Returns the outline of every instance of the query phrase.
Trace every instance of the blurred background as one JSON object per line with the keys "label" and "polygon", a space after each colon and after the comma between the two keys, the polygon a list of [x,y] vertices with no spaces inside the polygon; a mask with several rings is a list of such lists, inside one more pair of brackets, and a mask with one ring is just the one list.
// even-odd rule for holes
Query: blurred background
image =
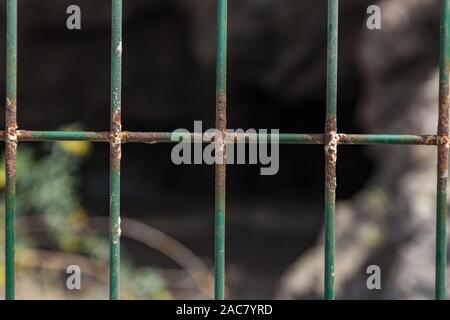
{"label": "blurred background", "polygon": [[[432,299],[434,294],[434,267],[436,148],[423,146],[343,146],[339,147],[336,232],[336,297],[340,299]],[[20,143],[17,170],[17,299],[106,299],[108,295],[108,206],[109,145],[79,142]],[[261,176],[257,165],[230,165],[227,171],[227,297],[234,299],[321,299],[323,289],[323,219],[324,159],[322,146],[284,145],[280,147],[280,172],[274,176]],[[122,298],[127,299],[199,299],[212,297],[214,257],[214,168],[206,165],[173,166],[170,157],[171,145],[124,144],[122,164]],[[439,0],[347,0],[340,3],[338,126],[340,133],[386,133],[435,134],[437,126],[438,92]],[[324,131],[326,75],[326,1],[298,0],[229,0],[229,128],[263,128],[295,133],[320,133]],[[19,2],[18,124],[20,129],[109,131],[111,6],[109,0],[23,0]],[[205,129],[215,126],[215,34],[216,2],[212,0],[124,0],[123,85],[123,131],[171,131],[181,127],[193,131],[193,120],[201,120]],[[82,290],[69,291],[66,287],[66,267],[75,264],[82,270]],[[82,11],[82,30],[66,29],[67,6],[77,4]],[[382,30],[367,30],[366,23],[368,5],[381,6]],[[366,268],[373,264],[381,266],[382,290],[368,290]],[[0,58],[5,62],[5,0],[0,1]],[[0,297],[4,296],[4,254],[0,253]],[[0,87],[5,88],[5,63],[0,63]],[[4,168],[0,172],[1,199],[4,203]],[[0,225],[4,223],[4,206],[0,204]]]}

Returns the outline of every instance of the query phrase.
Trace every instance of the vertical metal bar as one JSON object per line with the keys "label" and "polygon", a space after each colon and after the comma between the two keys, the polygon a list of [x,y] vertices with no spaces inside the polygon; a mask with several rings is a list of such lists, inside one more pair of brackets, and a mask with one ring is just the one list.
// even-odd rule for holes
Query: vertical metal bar
{"label": "vertical metal bar", "polygon": [[227,78],[226,74],[227,68],[227,0],[218,0],[217,5],[217,44],[216,99],[216,128],[222,132],[221,138],[216,145],[216,151],[219,155],[219,161],[217,161],[215,168],[215,299],[220,300],[225,299],[225,215],[226,181],[226,150],[225,145],[227,121],[226,115],[227,99],[226,88]]}
{"label": "vertical metal bar", "polygon": [[111,83],[111,98],[110,159],[110,299],[116,300],[120,298],[120,207],[120,170],[121,148],[121,84],[122,30],[122,0],[112,0],[112,44]]}
{"label": "vertical metal bar", "polygon": [[324,281],[324,287],[325,299],[331,300],[334,299],[334,265],[335,243],[335,208],[336,186],[336,167],[338,138],[337,131],[337,73],[338,51],[338,0],[328,0],[328,42],[327,65],[327,91],[325,136],[325,257],[324,262],[325,266]]}
{"label": "vertical metal bar", "polygon": [[440,43],[440,59],[439,63],[440,71],[439,102],[438,145],[438,163],[437,186],[437,208],[436,231],[436,260],[435,283],[435,295],[436,299],[445,299],[446,295],[446,260],[447,242],[446,235],[447,213],[447,191],[448,169],[449,137],[449,76],[450,54],[449,28],[450,18],[450,0],[441,0]]}
{"label": "vertical metal bar", "polygon": [[15,201],[16,179],[17,128],[16,104],[17,92],[17,0],[7,0],[7,47],[6,58],[7,62],[6,79],[6,141],[6,198],[5,207],[6,211],[5,220],[5,257],[6,263],[5,268],[6,276],[5,295],[7,300],[13,300],[15,296]]}

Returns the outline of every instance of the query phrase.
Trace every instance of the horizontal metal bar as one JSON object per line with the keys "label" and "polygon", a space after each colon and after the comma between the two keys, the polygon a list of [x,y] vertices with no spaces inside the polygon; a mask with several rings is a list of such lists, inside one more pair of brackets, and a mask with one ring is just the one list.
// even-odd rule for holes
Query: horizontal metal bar
{"label": "horizontal metal bar", "polygon": [[83,132],[49,131],[32,131],[18,130],[17,134],[20,141],[81,141],[104,142],[110,142],[110,136],[109,132]]}
{"label": "horizontal metal bar", "polygon": [[[437,135],[408,135],[386,134],[338,134],[338,143],[342,145],[381,145],[385,144],[402,145],[437,145]],[[80,141],[103,142],[110,142],[110,132],[68,131],[37,131],[17,130],[17,136],[19,141]],[[273,134],[251,133],[233,133],[227,135],[228,143],[253,143],[263,139],[270,143],[277,140],[281,144],[310,144],[319,145],[324,144],[324,134],[308,134],[286,133]],[[171,132],[132,132],[124,131],[120,133],[122,143],[176,143],[182,139],[190,139],[193,143],[197,142],[208,143],[212,142],[211,136],[206,136],[196,133],[186,133],[182,134],[178,133],[175,135]],[[5,131],[0,131],[0,140],[5,140]]]}
{"label": "horizontal metal bar", "polygon": [[[172,141],[172,132],[122,132],[121,139],[123,143],[163,143],[178,142],[176,141]],[[203,141],[203,140],[200,134],[194,140],[194,134],[188,133],[182,135],[184,139],[190,138],[193,142],[198,139],[202,139],[199,141]]]}
{"label": "horizontal metal bar", "polygon": [[[323,138],[323,134],[275,134],[241,133],[234,133],[230,134],[227,134],[226,138],[228,143],[247,143],[258,142],[260,138],[265,140],[270,144],[272,140],[284,144],[322,144]],[[175,143],[181,140],[181,139],[186,140],[190,139],[191,142],[199,142],[208,143],[212,142],[211,135],[202,135],[198,133],[178,133],[174,134],[171,132],[122,132],[122,140],[125,144],[126,142],[157,143]]]}
{"label": "horizontal metal bar", "polygon": [[412,145],[437,145],[437,140],[436,135],[407,135],[385,134],[370,134],[366,135],[354,134],[339,134],[339,144],[348,145],[356,144],[361,145],[377,145],[381,144]]}

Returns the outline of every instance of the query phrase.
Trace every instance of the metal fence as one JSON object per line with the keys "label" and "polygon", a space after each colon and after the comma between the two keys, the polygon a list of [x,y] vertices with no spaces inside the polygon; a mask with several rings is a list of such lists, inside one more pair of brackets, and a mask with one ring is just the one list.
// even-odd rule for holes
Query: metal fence
{"label": "metal fence", "polygon": [[[398,144],[436,146],[438,151],[437,182],[435,288],[435,299],[445,299],[446,283],[446,250],[447,196],[449,132],[450,10],[450,0],[441,0],[440,49],[439,116],[437,134],[427,135],[370,134],[364,135],[337,133],[337,102],[338,22],[338,0],[328,0],[328,40],[326,121],[324,134],[312,134],[280,133],[275,138],[282,144],[323,144],[325,149],[325,210],[324,295],[326,299],[334,299],[335,214],[337,149],[340,144],[355,145]],[[6,0],[7,11],[6,92],[6,130],[0,132],[0,136],[6,143],[6,186],[5,247],[6,299],[14,299],[15,293],[15,235],[14,231],[15,207],[16,163],[18,141],[82,141],[105,142],[110,144],[110,299],[120,299],[120,171],[121,147],[123,143],[170,143],[172,134],[168,132],[126,132],[121,130],[122,8],[122,0],[112,0],[111,101],[110,132],[75,132],[18,130],[17,121],[17,0]],[[227,99],[227,0],[217,0],[217,71],[216,94],[216,128],[223,132],[220,151],[225,156],[225,141],[236,143],[246,143],[245,134],[234,133],[232,138],[226,135],[227,119],[226,115]],[[225,227],[226,163],[215,166],[215,299],[225,299]],[[258,139],[272,140],[259,134]]]}

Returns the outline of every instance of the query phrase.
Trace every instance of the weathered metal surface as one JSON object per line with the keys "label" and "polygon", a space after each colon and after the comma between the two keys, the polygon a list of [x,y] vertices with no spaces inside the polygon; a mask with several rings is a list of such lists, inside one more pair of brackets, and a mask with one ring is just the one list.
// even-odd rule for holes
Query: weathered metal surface
{"label": "weathered metal surface", "polygon": [[[177,142],[172,140],[172,132],[125,132],[127,131],[121,133],[121,139],[122,143],[151,143],[149,144],[156,143],[166,143]],[[190,135],[189,138],[190,140]]]}
{"label": "weathered metal surface", "polygon": [[7,62],[6,79],[6,133],[5,137],[6,157],[6,172],[5,231],[5,292],[6,299],[11,300],[15,298],[15,213],[16,171],[17,135],[17,0],[7,0],[7,18],[6,58]]}
{"label": "weathered metal surface", "polygon": [[216,127],[222,134],[216,142],[217,147],[216,151],[222,159],[221,163],[217,163],[215,167],[215,300],[221,300],[225,299],[225,227],[226,181],[226,151],[225,144],[227,121],[226,109],[227,107],[227,75],[227,0],[218,0],[217,5],[217,50],[216,91]]}
{"label": "weathered metal surface", "polygon": [[383,134],[362,135],[356,134],[339,134],[339,144],[350,145],[368,145],[387,144],[410,145],[436,145],[437,140],[435,135],[405,135]]}
{"label": "weathered metal surface", "polygon": [[337,130],[337,90],[338,46],[338,0],[328,0],[328,26],[327,79],[327,94],[326,113],[325,136],[325,256],[324,260],[325,270],[324,293],[325,299],[329,300],[334,299],[334,265],[335,243],[335,209],[336,187],[336,168],[338,139]]}
{"label": "weathered metal surface", "polygon": [[449,36],[450,30],[449,26],[450,20],[450,0],[441,0],[440,43],[440,59],[439,63],[440,69],[439,102],[438,136],[437,140],[438,150],[437,189],[437,208],[436,231],[436,260],[435,283],[435,295],[436,299],[445,299],[446,295],[446,265],[447,237],[446,233],[447,215],[447,194],[448,172],[449,134],[449,79],[450,57],[450,41]]}
{"label": "weathered metal surface", "polygon": [[122,66],[122,0],[112,0],[112,32],[111,53],[112,57],[111,68],[111,108],[110,141],[110,299],[115,300],[120,298],[120,171],[121,149],[121,88]]}
{"label": "weathered metal surface", "polygon": [[19,141],[80,141],[103,142],[110,142],[109,132],[77,132],[55,131],[35,131],[17,130],[17,136]]}
{"label": "weathered metal surface", "polygon": [[[334,299],[335,212],[336,186],[336,166],[338,145],[376,145],[380,144],[423,145],[435,145],[438,150],[437,183],[436,254],[436,299],[445,299],[446,281],[446,261],[447,239],[446,235],[449,144],[449,78],[450,56],[449,26],[450,20],[450,0],[441,0],[441,37],[439,104],[439,119],[437,135],[358,134],[349,134],[337,133],[337,72],[338,50],[338,0],[328,0],[328,33],[326,121],[324,134],[270,133],[227,133],[227,75],[227,0],[218,0],[217,23],[217,54],[216,127],[221,133],[216,142],[217,152],[224,158],[215,167],[215,299],[225,299],[225,226],[226,182],[226,152],[225,143],[253,143],[262,140],[272,143],[276,141],[281,144],[309,144],[324,145],[325,151],[325,280],[324,293],[326,299]],[[0,131],[0,139],[5,140],[6,166],[5,265],[5,281],[6,299],[14,299],[14,251],[15,237],[14,233],[16,168],[17,145],[19,141],[81,141],[106,142],[110,144],[110,299],[120,299],[120,174],[121,144],[126,143],[176,143],[172,132],[122,132],[121,115],[122,0],[112,0],[112,51],[111,74],[111,124],[110,132],[87,132],[37,131],[17,130],[17,0],[7,0],[6,75],[6,131]],[[212,137],[188,132],[180,136],[194,142],[199,141],[206,143],[212,142]]]}
{"label": "weathered metal surface", "polygon": [[[437,145],[437,135],[409,135],[387,134],[350,134],[338,133],[338,144],[343,145],[426,145],[434,146]],[[280,144],[308,144],[319,145],[325,143],[325,134],[269,133],[227,133],[227,143],[253,143],[263,140],[269,143],[276,141]],[[79,141],[102,142],[110,142],[110,132],[42,131],[17,130],[17,137],[18,141]],[[138,132],[122,131],[120,134],[122,144],[127,143],[146,143],[150,144],[163,143],[178,143],[181,137],[186,140],[208,143],[212,142],[211,136],[205,136],[201,134],[189,132],[184,134],[177,134],[178,139],[173,138],[174,132]],[[6,135],[5,131],[0,131],[0,140],[5,140]]]}
{"label": "weathered metal surface", "polygon": [[324,144],[324,134],[307,134],[285,133],[240,133],[234,132],[227,135],[227,143],[253,143],[263,141],[269,143],[275,142],[281,144]]}

